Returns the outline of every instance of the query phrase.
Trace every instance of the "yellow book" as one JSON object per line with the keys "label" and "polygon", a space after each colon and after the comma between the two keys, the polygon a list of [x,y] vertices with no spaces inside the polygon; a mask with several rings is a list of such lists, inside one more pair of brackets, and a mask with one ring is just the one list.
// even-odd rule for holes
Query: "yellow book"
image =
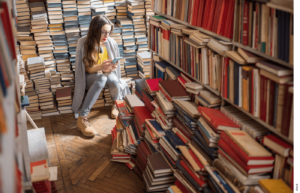
{"label": "yellow book", "polygon": [[62,27],[62,24],[49,24],[49,28]]}
{"label": "yellow book", "polygon": [[259,180],[259,183],[262,188],[264,192],[269,193],[291,193],[293,192],[287,184],[281,179],[261,179],[263,180]]}
{"label": "yellow book", "polygon": [[172,185],[171,187],[170,185],[170,189],[175,193],[182,193],[182,192],[176,185]]}

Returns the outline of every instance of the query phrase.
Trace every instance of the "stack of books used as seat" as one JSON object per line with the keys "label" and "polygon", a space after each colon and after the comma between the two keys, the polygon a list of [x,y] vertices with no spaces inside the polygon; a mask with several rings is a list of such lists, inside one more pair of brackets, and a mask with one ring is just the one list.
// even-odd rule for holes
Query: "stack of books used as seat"
{"label": "stack of books used as seat", "polygon": [[108,87],[104,88],[103,87],[104,92],[105,106],[111,106],[113,102],[111,98],[111,95]]}
{"label": "stack of books used as seat", "polygon": [[65,87],[63,88],[59,88],[56,90],[56,94],[57,106],[60,113],[60,114],[64,114],[73,113],[73,111],[71,109],[72,104],[71,89],[69,87]]}

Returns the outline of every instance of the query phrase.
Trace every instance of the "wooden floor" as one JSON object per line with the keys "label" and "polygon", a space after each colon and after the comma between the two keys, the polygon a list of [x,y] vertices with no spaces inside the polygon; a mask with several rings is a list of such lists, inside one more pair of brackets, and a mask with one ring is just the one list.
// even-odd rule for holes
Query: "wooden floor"
{"label": "wooden floor", "polygon": [[[107,193],[140,193],[143,188],[144,190],[144,183],[133,171],[129,170],[125,164],[113,162],[110,161],[110,151],[112,142],[110,132],[116,121],[109,118],[110,112],[110,107],[106,107],[92,110],[88,117],[90,123],[97,131],[98,135],[91,139],[89,138],[85,138],[76,128],[76,121],[73,114],[68,114],[57,116],[46,117],[41,120],[34,120],[38,127],[44,127],[45,129],[49,154],[49,158],[51,166],[58,166],[58,180],[55,182],[58,193],[70,193],[77,192],[84,193],[88,192]],[[32,129],[31,125],[28,121],[28,129]]]}

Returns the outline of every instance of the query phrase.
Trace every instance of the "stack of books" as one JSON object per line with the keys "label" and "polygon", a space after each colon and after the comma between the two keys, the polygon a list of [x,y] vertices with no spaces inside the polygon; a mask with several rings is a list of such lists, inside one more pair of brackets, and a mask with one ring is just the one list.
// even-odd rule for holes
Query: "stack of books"
{"label": "stack of books", "polygon": [[27,1],[15,1],[16,8],[17,12],[17,18],[18,22],[17,26],[20,27],[29,27],[30,25],[30,12],[29,8],[28,3]]}
{"label": "stack of books", "polygon": [[196,104],[201,106],[208,107],[212,108],[219,109],[221,104],[221,97],[216,95],[210,91],[208,90],[200,90],[199,95],[198,94],[195,98],[195,102]]}
{"label": "stack of books", "polygon": [[133,77],[138,76],[137,64],[135,55],[131,55],[133,56],[127,56],[125,59],[125,64],[124,62],[126,75],[128,77]]}
{"label": "stack of books", "polygon": [[161,78],[156,78],[152,79],[146,79],[145,81],[146,89],[151,96],[155,96],[156,94],[159,90],[159,81],[163,81],[162,80]]}
{"label": "stack of books", "polygon": [[57,106],[60,113],[61,114],[73,113],[72,109],[71,111],[72,100],[71,93],[71,89],[67,87],[65,88],[59,88],[56,90],[56,94]]}
{"label": "stack of books", "polygon": [[[81,37],[87,35],[88,31],[89,25],[92,19],[91,14],[91,2],[89,1],[85,1],[79,0],[78,2],[77,0],[78,14],[78,19],[80,27],[80,35]],[[74,51],[76,51],[75,49]]]}
{"label": "stack of books", "polygon": [[198,95],[201,90],[203,90],[204,87],[198,83],[194,82],[187,82],[189,83],[185,83],[185,85],[186,91],[192,94]]}
{"label": "stack of books", "polygon": [[55,94],[57,88],[61,88],[62,87],[61,83],[60,74],[58,73],[54,73],[56,74],[51,74],[50,81],[51,87],[51,91]]}
{"label": "stack of books", "polygon": [[134,106],[135,107],[141,107],[143,106],[144,108],[145,104],[135,95],[126,95],[124,101],[129,112],[129,113],[133,113]]}
{"label": "stack of books", "polygon": [[40,107],[42,111],[42,115],[43,117],[45,116],[58,115],[60,114],[56,107],[52,92],[43,92],[45,93],[38,94],[40,105]]}
{"label": "stack of books", "polygon": [[145,88],[146,90],[146,86],[145,81],[147,79],[136,79],[135,81],[136,89],[135,93],[141,100],[143,99],[142,92]]}
{"label": "stack of books", "polygon": [[130,161],[131,159],[131,155],[125,152],[124,149],[122,142],[122,136],[121,132],[117,131],[116,125],[112,130],[111,132],[112,138],[111,159],[111,161],[132,164]]}
{"label": "stack of books", "polygon": [[149,52],[140,52],[138,53],[137,54],[137,59],[139,72],[139,76],[142,78],[149,78],[150,76],[150,69],[151,53]]}
{"label": "stack of books", "polygon": [[[273,174],[273,178],[276,179],[282,179],[286,182],[291,183],[290,181],[290,177],[293,176],[294,164],[293,166],[294,153],[293,146],[287,143],[273,134],[265,135],[262,141],[262,144],[274,153],[275,153],[275,160]],[[291,186],[292,188],[292,183]]]}
{"label": "stack of books", "polygon": [[177,80],[171,80],[169,81],[160,81],[159,84],[159,90],[170,102],[174,101],[174,99],[182,100],[186,100],[188,101],[190,100],[190,96]]}
{"label": "stack of books", "polygon": [[159,138],[165,135],[165,131],[162,128],[158,123],[156,120],[146,119],[146,127],[144,139],[146,141],[150,144],[157,150],[159,149]]}
{"label": "stack of books", "polygon": [[126,0],[116,0],[115,3],[116,15],[116,19],[127,18],[127,11],[126,4]]}
{"label": "stack of books", "polygon": [[69,87],[71,88],[71,92],[74,93],[75,83],[74,76],[73,72],[61,72],[61,82],[63,87]]}
{"label": "stack of books", "polygon": [[135,95],[136,87],[135,89],[136,85],[136,84],[134,80],[132,80],[130,81],[131,85],[131,91],[132,95]]}
{"label": "stack of books", "polygon": [[109,89],[110,88],[103,88],[104,92],[105,106],[111,106],[113,101],[112,102],[111,95]]}
{"label": "stack of books", "polygon": [[218,156],[221,161],[225,164],[231,168],[235,168],[244,178],[250,175],[259,175],[268,173],[272,171],[274,166],[274,158],[270,152],[265,149],[262,145],[257,142],[245,131],[235,131],[227,130],[222,132],[220,135],[221,138],[218,143],[219,145]]}
{"label": "stack of books", "polygon": [[[17,40],[19,44],[19,46],[17,46],[17,49],[19,49],[22,59],[25,63],[25,66],[27,62],[27,58],[31,57],[35,57],[37,56],[36,52],[35,54],[30,54],[34,51],[32,50],[36,51],[36,41],[34,41],[33,37],[30,30],[30,27],[24,26],[26,27],[19,27],[18,25],[17,30]],[[30,50],[28,53],[27,50]]]}
{"label": "stack of books", "polygon": [[50,179],[50,174],[47,160],[39,160],[41,161],[30,162],[30,168],[32,168],[31,178],[32,184],[32,185],[34,188],[35,192],[39,193],[46,192],[51,192],[52,189]]}
{"label": "stack of books", "polygon": [[131,20],[127,18],[123,18],[117,17],[117,18],[116,22],[118,26],[122,28],[122,29],[123,47],[125,56],[130,56],[135,55],[135,51],[134,46],[135,46],[134,35],[133,29],[134,27]]}
{"label": "stack of books", "polygon": [[143,174],[143,177],[146,184],[147,190],[149,192],[166,191],[168,187],[174,183],[176,179],[173,175],[173,171],[161,154],[155,154],[153,155],[149,155],[147,158],[147,165],[145,170]]}
{"label": "stack of books", "polygon": [[31,31],[34,35],[34,38],[37,44],[39,57],[40,56],[47,58],[46,60],[47,60],[53,59],[53,46],[48,28],[48,19],[44,3],[42,2],[36,2],[34,3],[30,3],[31,17]]}
{"label": "stack of books", "polygon": [[150,17],[155,15],[154,11],[152,9],[152,1],[150,0],[145,0],[145,4],[146,14],[145,20],[147,29],[147,33],[148,33],[149,23],[149,19]]}
{"label": "stack of books", "polygon": [[176,109],[176,116],[182,123],[187,125],[190,129],[195,130],[197,126],[197,120],[200,116],[200,114],[197,109],[197,106],[192,102],[180,100],[174,100],[174,106]]}
{"label": "stack of books", "polygon": [[134,113],[129,111],[129,110],[125,101],[124,100],[120,101],[122,100],[116,100],[115,103],[117,107],[119,112],[118,117],[120,120],[128,122],[132,120],[134,117]]}
{"label": "stack of books", "polygon": [[[146,142],[147,141],[143,141],[139,144],[137,152],[136,164],[136,167],[133,168],[133,170],[143,181],[143,174],[146,168],[147,164],[147,157],[154,154],[153,149],[150,149],[151,145]],[[157,153],[156,150],[155,152]]]}
{"label": "stack of books", "polygon": [[[63,22],[62,4],[63,3],[59,0],[60,1],[53,1],[47,0],[47,7],[49,22],[49,24],[62,24]],[[58,31],[56,30],[51,30],[50,28],[50,32],[53,31]],[[63,26],[59,25],[57,26],[61,27]]]}

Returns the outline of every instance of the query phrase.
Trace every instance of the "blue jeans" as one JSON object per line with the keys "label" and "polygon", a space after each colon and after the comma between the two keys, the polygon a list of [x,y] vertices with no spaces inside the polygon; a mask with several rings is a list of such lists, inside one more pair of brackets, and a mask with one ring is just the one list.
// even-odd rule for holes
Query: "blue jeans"
{"label": "blue jeans", "polygon": [[86,85],[89,90],[88,91],[84,100],[84,102],[80,111],[79,112],[79,116],[87,116],[89,113],[92,107],[96,101],[103,88],[105,87],[106,83],[108,84],[111,96],[113,101],[117,100],[119,95],[119,90],[118,79],[115,73],[103,74],[97,73],[93,73],[91,74],[87,74],[86,79]]}

